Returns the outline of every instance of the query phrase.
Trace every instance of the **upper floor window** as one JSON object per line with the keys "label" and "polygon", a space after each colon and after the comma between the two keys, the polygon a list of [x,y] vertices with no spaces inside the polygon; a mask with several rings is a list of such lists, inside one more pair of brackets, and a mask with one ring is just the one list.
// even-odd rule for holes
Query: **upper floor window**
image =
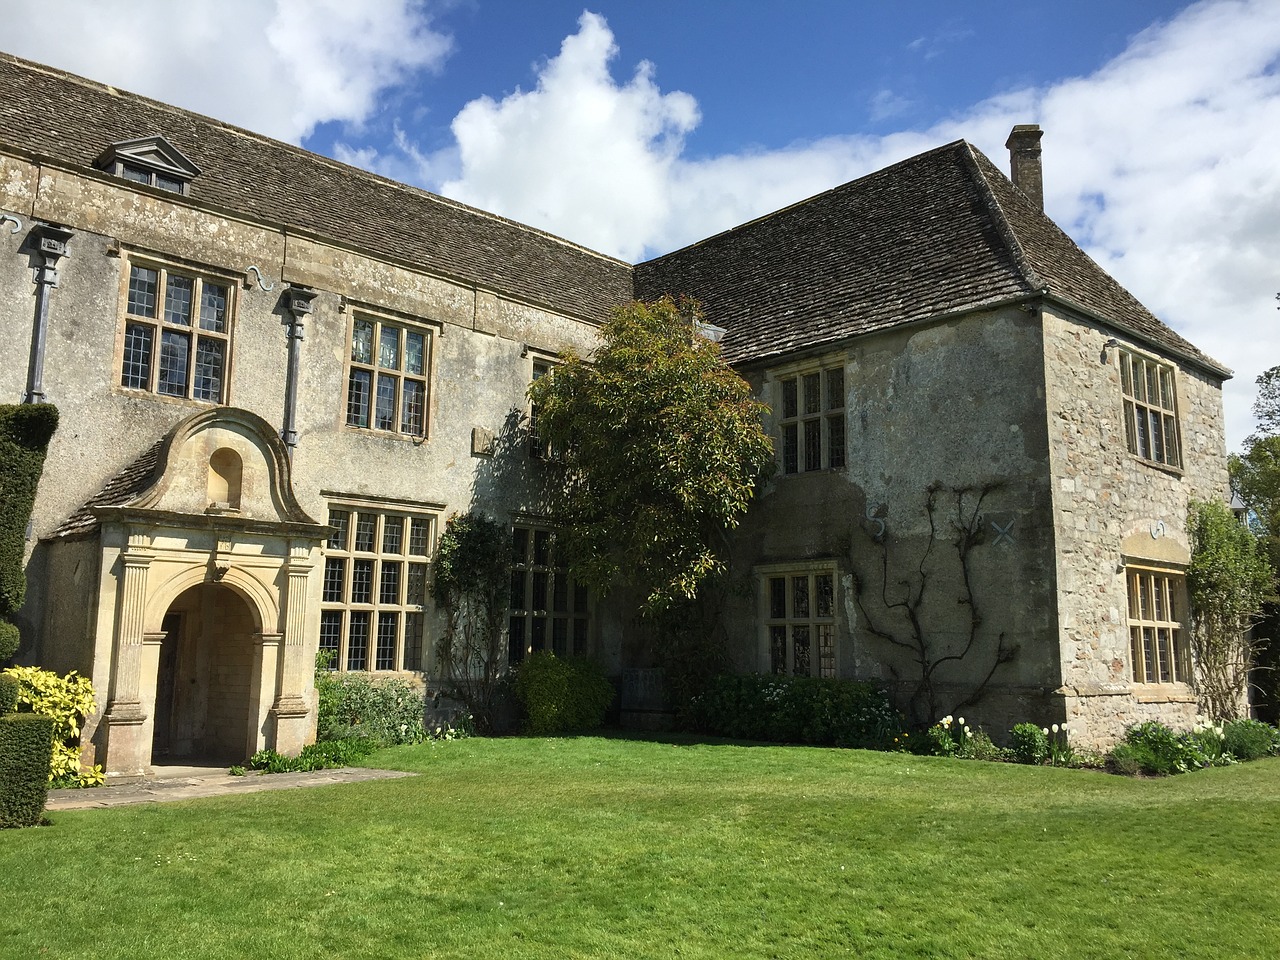
{"label": "upper floor window", "polygon": [[766,573],[764,579],[767,606],[765,624],[768,642],[769,669],[772,673],[827,677],[836,677],[836,632],[835,571],[831,567],[807,569],[800,567]]}
{"label": "upper floor window", "polygon": [[[550,456],[549,444],[541,438],[538,432],[539,409],[537,404],[530,404],[528,425],[529,451],[531,458],[545,459]],[[532,367],[532,383],[551,373],[552,365],[546,361],[534,360]]]}
{"label": "upper floor window", "polygon": [[843,366],[779,379],[782,401],[781,407],[782,461],[783,472],[788,474],[829,468],[843,468],[846,461],[845,394]]}
{"label": "upper floor window", "polygon": [[353,320],[350,345],[346,410],[346,425],[385,431],[415,437],[425,437],[427,429],[428,373],[430,337],[428,331],[367,314],[356,314]]}
{"label": "upper floor window", "polygon": [[1119,352],[1126,440],[1129,452],[1143,459],[1175,468],[1182,467],[1174,385],[1174,371],[1172,366],[1123,350]]}
{"label": "upper floor window", "polygon": [[585,655],[588,651],[589,609],[588,588],[570,576],[565,556],[557,551],[553,529],[543,526],[517,524],[512,531],[511,569],[508,630],[508,660],[513,664],[521,662],[530,653],[549,649],[558,657]]}
{"label": "upper floor window", "polygon": [[1128,602],[1132,679],[1137,683],[1191,682],[1191,661],[1187,637],[1183,628],[1185,605],[1185,579],[1179,571],[1154,568],[1130,568],[1127,572]]}
{"label": "upper floor window", "polygon": [[163,395],[219,403],[226,400],[226,378],[230,344],[233,289],[231,283],[165,267],[134,262],[130,263],[125,310],[120,386]]}

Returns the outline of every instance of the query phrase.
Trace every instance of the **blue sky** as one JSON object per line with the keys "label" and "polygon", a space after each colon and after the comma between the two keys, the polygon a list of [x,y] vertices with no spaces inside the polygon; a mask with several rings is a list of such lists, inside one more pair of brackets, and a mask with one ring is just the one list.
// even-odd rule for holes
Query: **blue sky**
{"label": "blue sky", "polygon": [[588,3],[553,0],[50,0],[40,6],[1,0],[2,49],[217,117],[521,221],[630,262],[678,247],[926,149],[964,137],[1007,170],[1004,140],[1013,122],[1043,125],[1046,208],[1065,230],[1165,321],[1237,373],[1226,389],[1229,446],[1236,449],[1252,427],[1253,378],[1280,360],[1274,296],[1280,283],[1280,3],[1275,0],[990,0],[846,0],[605,0]]}

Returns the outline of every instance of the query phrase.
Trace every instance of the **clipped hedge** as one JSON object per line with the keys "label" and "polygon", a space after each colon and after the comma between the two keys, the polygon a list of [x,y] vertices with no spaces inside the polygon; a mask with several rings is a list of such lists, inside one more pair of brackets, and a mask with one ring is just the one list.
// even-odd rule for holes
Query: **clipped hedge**
{"label": "clipped hedge", "polygon": [[0,716],[6,715],[14,711],[19,697],[21,686],[17,679],[4,673],[0,673]]}
{"label": "clipped hedge", "polygon": [[49,717],[29,713],[0,715],[0,828],[35,826],[41,822],[47,797],[52,746],[53,722]]}
{"label": "clipped hedge", "polygon": [[516,695],[528,713],[527,732],[537,736],[548,736],[593,730],[602,725],[605,714],[614,697],[614,689],[597,663],[589,658],[559,658],[549,651],[531,654],[519,667],[514,686]]}
{"label": "clipped hedge", "polygon": [[0,618],[8,618],[22,606],[25,594],[24,556],[27,524],[30,518],[49,440],[57,427],[58,415],[56,408],[49,404],[23,404],[19,405],[0,405],[0,475],[5,479],[0,485]]}
{"label": "clipped hedge", "polygon": [[722,675],[712,680],[703,694],[692,699],[688,721],[697,731],[739,739],[877,749],[887,748],[902,728],[902,720],[883,689],[869,682],[793,676],[757,675]]}

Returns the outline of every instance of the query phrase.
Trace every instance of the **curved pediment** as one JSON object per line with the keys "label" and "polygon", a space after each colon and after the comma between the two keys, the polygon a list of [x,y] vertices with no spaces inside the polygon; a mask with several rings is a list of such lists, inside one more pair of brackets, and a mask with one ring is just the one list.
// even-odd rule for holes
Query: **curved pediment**
{"label": "curved pediment", "polygon": [[129,507],[184,514],[227,515],[255,521],[315,524],[302,509],[293,494],[287,450],[273,428],[257,414],[239,408],[218,407],[193,415],[172,428],[157,453],[153,482],[128,503]]}

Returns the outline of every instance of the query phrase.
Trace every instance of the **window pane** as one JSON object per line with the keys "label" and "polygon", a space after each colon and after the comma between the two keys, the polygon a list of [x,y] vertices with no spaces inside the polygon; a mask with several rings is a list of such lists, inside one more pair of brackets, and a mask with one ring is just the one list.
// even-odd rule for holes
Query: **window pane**
{"label": "window pane", "polygon": [[150,185],[152,176],[150,171],[136,166],[121,163],[121,176],[125,179],[130,181]]}
{"label": "window pane", "polygon": [[586,654],[588,649],[588,620],[579,618],[573,621],[573,654],[576,656],[582,656]]}
{"label": "window pane", "polygon": [[547,620],[543,617],[533,617],[530,621],[530,647],[532,651],[543,651],[546,647],[546,634]]}
{"label": "window pane", "polygon": [[165,300],[164,318],[166,323],[187,326],[191,325],[194,279],[170,274],[167,278]]}
{"label": "window pane", "polygon": [[344,601],[344,594],[346,563],[345,559],[337,558],[327,558],[326,562],[322,596],[323,602],[331,602],[340,603]]}
{"label": "window pane", "polygon": [[1127,449],[1132,453],[1137,453],[1137,442],[1134,423],[1135,415],[1135,404],[1130,400],[1126,399],[1123,404],[1124,416],[1124,424]]}
{"label": "window pane", "polygon": [[527,584],[527,576],[525,571],[521,569],[511,571],[510,583],[509,608],[515,610],[527,610],[526,588]]}
{"label": "window pane", "polygon": [[403,382],[402,391],[401,419],[400,428],[402,432],[420,435],[425,432],[425,404],[426,392],[425,383],[407,379]]}
{"label": "window pane", "polygon": [[797,381],[793,379],[782,380],[783,410],[783,418],[793,418],[798,415],[797,392]]}
{"label": "window pane", "polygon": [[179,331],[164,329],[161,333],[161,344],[157,386],[157,393],[173,396],[185,396],[187,391],[187,382],[190,345],[190,335]]}
{"label": "window pane", "polygon": [[1165,455],[1163,437],[1163,425],[1161,415],[1153,410],[1148,411],[1150,422],[1151,452],[1151,459],[1161,462],[1165,461]]}
{"label": "window pane", "polygon": [[197,347],[193,395],[197,399],[213,402],[220,402],[222,398],[224,364],[225,364],[225,341],[204,337],[197,339]]}
{"label": "window pane", "polygon": [[379,613],[378,620],[375,659],[375,670],[391,670],[395,668],[395,651],[399,622],[399,614],[392,612]]}
{"label": "window pane", "polygon": [[819,676],[825,678],[835,678],[835,650],[832,625],[818,625],[816,629],[819,652]]}
{"label": "window pane", "polygon": [[786,627],[781,625],[770,626],[770,656],[771,672],[775,674],[784,674],[786,670]]}
{"label": "window pane", "polygon": [[379,366],[385,369],[398,370],[400,365],[399,360],[399,328],[383,324],[381,328],[379,342]]}
{"label": "window pane", "polygon": [[513,562],[519,564],[524,564],[528,562],[529,529],[517,527],[513,528],[512,539],[512,554]]}
{"label": "window pane", "polygon": [[559,657],[565,657],[569,654],[568,635],[568,620],[562,617],[557,617],[552,622],[552,652]]}
{"label": "window pane", "polygon": [[546,611],[548,603],[548,574],[543,571],[534,571],[531,580],[532,586],[531,609],[535,611]]}
{"label": "window pane", "polygon": [[350,602],[354,604],[372,604],[373,575],[374,560],[355,560],[353,565]]}
{"label": "window pane", "polygon": [[807,618],[810,614],[809,580],[808,576],[794,576],[792,580],[792,617],[799,618]]}
{"label": "window pane", "polygon": [[127,311],[132,315],[152,318],[156,317],[158,278],[158,271],[131,265]]}
{"label": "window pane", "polygon": [[364,552],[373,552],[375,543],[376,515],[371,513],[362,512],[357,514],[354,550]]}
{"label": "window pane", "polygon": [[427,565],[422,563],[409,563],[408,568],[405,601],[407,605],[424,605],[426,601],[426,579]]}
{"label": "window pane", "polygon": [[534,530],[534,537],[533,564],[539,566],[547,566],[550,562],[550,531],[543,529]]}
{"label": "window pane", "polygon": [[424,334],[406,331],[405,338],[405,356],[404,369],[406,373],[411,374],[422,375],[425,371],[425,338]]}
{"label": "window pane", "polygon": [[408,613],[405,617],[404,639],[402,669],[409,670],[420,670],[424,668],[422,660],[422,647],[424,616],[420,613]]}
{"label": "window pane", "polygon": [[361,319],[356,319],[353,324],[351,360],[355,362],[367,364],[372,363],[373,322]]}
{"label": "window pane", "polygon": [[844,370],[842,367],[826,371],[827,395],[825,407],[829,410],[842,409],[845,405]]}
{"label": "window pane", "polygon": [[1131,662],[1134,681],[1141,683],[1146,682],[1146,677],[1141,640],[1141,628],[1133,627],[1130,632],[1131,648]]}
{"label": "window pane", "polygon": [[819,574],[814,577],[816,617],[828,618],[833,616],[833,576],[829,574]]}
{"label": "window pane", "polygon": [[410,523],[409,553],[413,555],[424,556],[428,553],[429,522],[423,519],[411,518]]}
{"label": "window pane", "polygon": [[391,430],[395,428],[396,392],[396,377],[379,374],[377,378],[377,392],[375,422],[374,426],[378,429]]}
{"label": "window pane", "polygon": [[786,619],[786,578],[776,577],[770,579],[770,619]]}
{"label": "window pane", "polygon": [[1174,398],[1172,372],[1167,368],[1161,368],[1160,373],[1161,393],[1160,404],[1167,410],[1174,410]]}
{"label": "window pane", "polygon": [[567,575],[558,572],[553,581],[552,598],[552,611],[559,613],[567,613],[569,597],[568,582]]}
{"label": "window pane", "polygon": [[367,665],[370,619],[370,613],[366,611],[359,611],[350,613],[350,622],[348,634],[348,647],[347,670],[367,670]]}
{"label": "window pane", "polygon": [[182,193],[182,181],[172,178],[160,173],[156,173],[154,185],[160,189],[176,193]]}
{"label": "window pane", "polygon": [[371,374],[366,370],[352,369],[350,373],[347,403],[347,417],[346,421],[349,426],[364,427],[369,427]]}
{"label": "window pane", "polygon": [[822,421],[818,419],[804,421],[804,449],[805,471],[817,470],[821,468],[821,443]]}
{"label": "window pane", "polygon": [[150,388],[153,331],[151,327],[141,324],[126,324],[122,369],[121,384],[125,388],[146,389]]}
{"label": "window pane", "polygon": [[526,636],[525,632],[526,622],[524,616],[512,616],[509,621],[508,628],[509,632],[508,639],[508,663],[515,664],[522,662],[526,652]]}
{"label": "window pane", "polygon": [[379,603],[386,605],[398,605],[400,601],[401,562],[383,560],[381,567],[381,574],[379,592]]}
{"label": "window pane", "polygon": [[225,286],[204,282],[202,285],[200,323],[201,329],[218,333],[225,333],[226,327],[227,291]]}
{"label": "window pane", "polygon": [[386,516],[383,522],[383,540],[382,549],[384,553],[399,554],[402,547],[405,518],[401,517]]}
{"label": "window pane", "polygon": [[806,625],[798,625],[792,628],[793,662],[793,674],[808,676],[811,672],[810,628]]}
{"label": "window pane", "polygon": [[804,413],[811,414],[819,412],[821,404],[820,395],[820,374],[806,374],[803,379],[804,407]]}
{"label": "window pane", "polygon": [[321,611],[319,650],[332,652],[334,656],[329,663],[329,669],[336,670],[339,665],[337,655],[341,639],[342,623],[342,613],[338,611]]}
{"label": "window pane", "polygon": [[798,432],[797,425],[793,423],[783,426],[783,467],[784,473],[798,473]]}
{"label": "window pane", "polygon": [[347,549],[347,537],[349,525],[350,511],[330,509],[328,517],[328,522],[334,529],[327,542],[329,548],[343,550]]}

